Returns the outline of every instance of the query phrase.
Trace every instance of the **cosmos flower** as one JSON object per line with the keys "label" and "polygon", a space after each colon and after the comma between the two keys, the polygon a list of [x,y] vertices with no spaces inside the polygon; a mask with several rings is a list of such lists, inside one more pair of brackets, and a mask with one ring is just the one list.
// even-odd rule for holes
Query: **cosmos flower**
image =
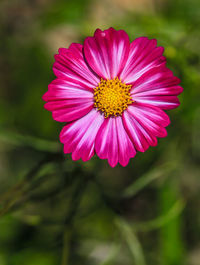
{"label": "cosmos flower", "polygon": [[108,159],[109,164],[113,167],[119,163],[123,166],[127,165],[130,158],[134,157],[138,151],[143,152],[147,150],[149,146],[157,146],[157,137],[166,137],[167,133],[165,128],[170,122],[168,115],[163,111],[178,107],[180,103],[177,97],[183,90],[179,85],[180,81],[166,66],[166,59],[163,55],[164,47],[157,47],[157,40],[140,37],[130,43],[128,35],[125,31],[110,28],[103,31],[97,29],[92,37],[87,37],[83,45],[75,43],[71,44],[69,48],[59,48],[59,54],[55,55],[55,62],[53,66],[53,71],[57,78],[49,84],[48,91],[44,94],[43,99],[46,103],[45,108],[52,112],[54,120],[66,123],[60,134],[60,140],[64,145],[64,153],[72,153],[72,159],[87,161],[96,153],[102,159]]}

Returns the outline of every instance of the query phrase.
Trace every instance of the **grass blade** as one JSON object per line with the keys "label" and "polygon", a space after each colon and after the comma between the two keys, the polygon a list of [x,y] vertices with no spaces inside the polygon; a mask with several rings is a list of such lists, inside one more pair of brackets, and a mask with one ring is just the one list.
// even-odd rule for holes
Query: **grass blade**
{"label": "grass blade", "polygon": [[146,264],[143,252],[142,247],[136,235],[130,225],[122,219],[116,219],[116,224],[121,233],[125,240],[129,248],[129,249],[134,261],[134,264],[139,265],[146,265]]}

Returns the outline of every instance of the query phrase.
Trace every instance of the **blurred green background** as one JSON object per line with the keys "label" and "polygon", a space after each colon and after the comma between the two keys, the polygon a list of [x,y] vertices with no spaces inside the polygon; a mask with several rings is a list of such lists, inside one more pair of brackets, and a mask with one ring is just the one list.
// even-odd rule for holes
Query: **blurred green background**
{"label": "blurred green background", "polygon": [[[200,260],[200,151],[200,36],[200,0],[34,0],[1,0],[0,5],[0,151],[0,265],[140,265],[200,265]],[[168,129],[168,138],[160,139],[157,147],[152,147],[144,153],[138,153],[125,169],[119,166],[113,169],[108,166],[107,162],[94,157],[91,161],[84,163],[80,161],[72,162],[71,157],[62,155],[62,146],[59,142],[59,133],[63,125],[53,121],[51,114],[44,109],[41,97],[47,89],[48,84],[55,78],[52,71],[53,57],[59,47],[68,47],[71,42],[83,42],[85,37],[92,34],[96,28],[106,29],[110,26],[127,31],[131,40],[142,35],[158,39],[158,44],[164,46],[169,68],[182,80],[181,84],[184,88],[184,92],[180,97],[181,104],[179,108],[169,112],[171,123]]]}

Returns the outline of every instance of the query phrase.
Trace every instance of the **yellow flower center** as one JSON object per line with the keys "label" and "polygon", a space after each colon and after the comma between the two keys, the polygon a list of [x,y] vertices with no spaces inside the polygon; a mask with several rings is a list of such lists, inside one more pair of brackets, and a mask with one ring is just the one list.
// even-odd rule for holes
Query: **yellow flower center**
{"label": "yellow flower center", "polygon": [[107,80],[101,79],[101,81],[98,86],[94,89],[94,106],[99,110],[104,113],[105,118],[112,116],[117,116],[122,115],[123,111],[129,107],[127,106],[133,103],[133,101],[130,94],[131,85],[127,85],[123,83],[116,77],[116,78],[111,80]]}

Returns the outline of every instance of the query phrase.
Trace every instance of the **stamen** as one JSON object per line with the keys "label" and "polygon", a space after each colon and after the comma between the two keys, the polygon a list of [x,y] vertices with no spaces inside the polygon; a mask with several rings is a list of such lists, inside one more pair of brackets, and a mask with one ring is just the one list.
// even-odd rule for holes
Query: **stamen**
{"label": "stamen", "polygon": [[104,113],[105,118],[112,116],[121,116],[124,110],[127,109],[128,105],[129,105],[133,103],[133,101],[130,94],[130,90],[132,86],[133,85],[127,85],[123,83],[116,77],[117,78],[111,80],[107,80],[101,79],[101,81],[98,86],[94,89],[94,107],[95,107],[99,110]]}

